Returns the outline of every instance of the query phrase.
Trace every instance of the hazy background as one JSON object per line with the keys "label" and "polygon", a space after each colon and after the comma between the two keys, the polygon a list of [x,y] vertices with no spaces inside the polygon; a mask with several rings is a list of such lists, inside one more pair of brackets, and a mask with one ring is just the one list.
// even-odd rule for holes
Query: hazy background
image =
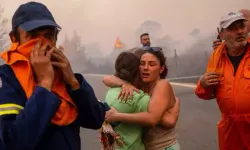
{"label": "hazy background", "polygon": [[[39,0],[43,3],[51,10],[57,22],[63,29],[59,36],[58,43],[64,45],[66,49],[66,53],[73,65],[75,71],[87,73],[102,73],[109,74],[113,73],[113,65],[115,57],[122,51],[133,47],[140,46],[139,39],[139,35],[144,32],[149,32],[150,34],[153,46],[162,46],[168,59],[168,64],[170,71],[169,77],[196,75],[203,73],[209,55],[212,51],[212,42],[217,36],[216,29],[219,23],[220,17],[226,13],[244,8],[250,8],[250,0],[155,0],[60,0]],[[4,49],[8,40],[9,39],[1,40],[1,32],[5,31],[9,32],[11,25],[11,18],[14,12],[21,3],[28,2],[28,0],[0,0],[0,5],[4,9],[0,15],[0,21],[5,17],[9,21],[1,23],[0,28],[0,48]],[[114,48],[115,42],[118,36],[124,47],[119,49]]]}
{"label": "hazy background", "polygon": [[[112,74],[114,71],[114,60],[119,53],[130,48],[140,46],[139,37],[144,31],[150,34],[152,45],[163,47],[164,52],[168,59],[167,63],[169,70],[168,78],[199,75],[203,74],[207,63],[208,58],[212,51],[212,41],[216,39],[217,35],[217,29],[220,18],[223,14],[238,10],[244,8],[250,9],[250,0],[145,0],[40,0],[51,10],[57,22],[63,29],[60,34],[58,44],[62,44],[69,59],[73,67],[76,72],[98,74]],[[183,101],[181,103],[181,112],[177,127],[180,145],[187,150],[199,149],[206,150],[214,150],[218,148],[217,133],[217,122],[220,117],[216,101],[205,101],[198,100],[197,96],[193,93],[193,88],[181,86],[173,86],[176,96]],[[11,18],[14,12],[21,3],[28,2],[27,0],[0,0],[0,52],[8,48],[10,41],[7,34],[11,28]],[[97,131],[87,130],[82,128],[81,133],[83,149],[99,150],[100,148]],[[102,84],[102,76],[85,75],[86,78],[93,87],[98,99],[103,99],[108,88]],[[122,41],[123,48],[114,48],[117,37]]]}

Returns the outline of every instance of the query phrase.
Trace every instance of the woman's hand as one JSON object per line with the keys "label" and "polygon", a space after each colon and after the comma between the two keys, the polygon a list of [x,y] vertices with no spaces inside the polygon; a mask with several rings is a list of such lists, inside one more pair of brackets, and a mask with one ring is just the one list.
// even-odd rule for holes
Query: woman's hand
{"label": "woman's hand", "polygon": [[140,93],[140,90],[134,87],[132,84],[126,82],[124,83],[123,84],[121,88],[120,95],[119,93],[118,99],[120,99],[122,101],[127,102],[128,98],[129,95],[129,99],[132,100],[133,98],[133,93],[134,91],[138,93]]}
{"label": "woman's hand", "polygon": [[105,121],[109,122],[113,122],[117,121],[117,117],[119,113],[115,108],[111,107],[112,108],[108,111],[106,111],[105,120]]}

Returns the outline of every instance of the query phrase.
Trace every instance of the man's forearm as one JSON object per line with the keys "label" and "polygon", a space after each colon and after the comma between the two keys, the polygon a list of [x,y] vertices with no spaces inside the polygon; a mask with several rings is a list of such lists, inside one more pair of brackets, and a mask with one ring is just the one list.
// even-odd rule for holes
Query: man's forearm
{"label": "man's forearm", "polygon": [[71,91],[71,96],[75,103],[78,109],[79,115],[78,113],[78,118],[77,118],[80,123],[81,126],[85,128],[94,129],[99,129],[104,121],[105,118],[106,108],[104,104],[99,102],[95,95],[95,94],[92,87],[91,87],[83,77],[82,75],[78,74],[76,76],[80,84],[80,88],[74,91]]}

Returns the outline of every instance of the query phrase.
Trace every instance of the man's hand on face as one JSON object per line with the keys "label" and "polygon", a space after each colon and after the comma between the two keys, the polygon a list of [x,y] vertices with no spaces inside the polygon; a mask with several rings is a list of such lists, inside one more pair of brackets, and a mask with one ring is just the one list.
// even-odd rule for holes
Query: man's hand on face
{"label": "man's hand on face", "polygon": [[213,41],[213,47],[214,51],[219,45],[221,45],[222,42],[220,40],[217,40]]}
{"label": "man's hand on face", "polygon": [[220,75],[218,73],[214,72],[209,72],[207,73],[200,78],[200,81],[203,88],[212,87],[210,86],[216,85],[218,84],[220,79],[219,78]]}
{"label": "man's hand on face", "polygon": [[47,44],[46,44],[42,46],[42,41],[39,41],[31,52],[30,56],[30,60],[37,82],[38,85],[43,87],[49,90],[51,90],[54,79],[54,72],[51,61],[51,56],[54,50],[54,48],[49,48],[51,47]]}
{"label": "man's hand on face", "polygon": [[68,84],[71,88],[73,90],[79,89],[80,87],[80,85],[78,81],[75,77],[73,71],[69,62],[67,58],[64,54],[63,52],[63,48],[61,47],[57,48],[59,49],[55,48],[52,54],[52,65],[55,67],[59,68],[61,72],[63,78],[66,84]]}

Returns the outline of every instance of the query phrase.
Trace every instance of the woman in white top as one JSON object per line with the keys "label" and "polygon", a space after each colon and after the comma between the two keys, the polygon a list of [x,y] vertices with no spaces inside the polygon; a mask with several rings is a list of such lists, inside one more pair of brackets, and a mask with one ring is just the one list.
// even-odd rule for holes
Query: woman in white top
{"label": "woman in white top", "polygon": [[[140,53],[140,76],[142,81],[140,89],[147,93],[151,96],[148,112],[144,112],[131,114],[125,113],[119,113],[113,109],[106,114],[106,120],[110,122],[115,121],[138,124],[140,125],[149,126],[145,132],[144,141],[147,150],[179,150],[180,147],[177,141],[177,136],[175,126],[178,119],[179,113],[179,101],[176,102],[173,90],[169,82],[165,79],[167,75],[168,71],[166,65],[166,60],[161,48],[156,48],[148,47],[148,49],[138,50],[137,53]],[[125,94],[125,100],[127,96],[126,92],[127,93],[131,93],[135,88],[131,85],[125,82],[120,79],[113,76],[105,76],[104,79],[104,83],[109,86],[122,86],[121,96]],[[164,119],[158,119],[159,114],[161,114],[162,118],[164,117]]]}

